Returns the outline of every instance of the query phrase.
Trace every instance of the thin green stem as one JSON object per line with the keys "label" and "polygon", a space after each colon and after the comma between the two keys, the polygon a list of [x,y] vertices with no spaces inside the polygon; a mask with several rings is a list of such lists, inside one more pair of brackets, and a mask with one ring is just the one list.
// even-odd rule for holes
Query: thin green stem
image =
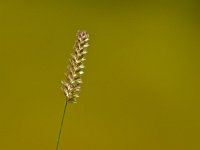
{"label": "thin green stem", "polygon": [[68,103],[67,100],[66,101],[63,114],[62,118],[59,132],[57,141],[56,150],[58,150],[60,140],[62,129],[65,116],[66,112],[67,104]]}

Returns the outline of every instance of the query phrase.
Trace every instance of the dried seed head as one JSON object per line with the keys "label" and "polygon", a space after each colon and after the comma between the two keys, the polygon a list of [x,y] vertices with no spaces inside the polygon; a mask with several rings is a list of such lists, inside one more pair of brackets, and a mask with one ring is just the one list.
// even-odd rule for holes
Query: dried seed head
{"label": "dried seed head", "polygon": [[70,58],[69,61],[70,62],[68,66],[67,67],[67,73],[65,73],[65,74],[67,81],[61,81],[62,85],[62,89],[67,99],[67,103],[68,102],[76,103],[76,98],[79,97],[78,93],[80,90],[80,85],[82,82],[81,76],[84,72],[83,71],[84,66],[83,62],[85,59],[85,57],[84,57],[87,52],[87,47],[89,46],[88,42],[89,38],[89,35],[84,31],[78,31],[76,37],[76,39],[74,47],[74,52],[72,53]]}

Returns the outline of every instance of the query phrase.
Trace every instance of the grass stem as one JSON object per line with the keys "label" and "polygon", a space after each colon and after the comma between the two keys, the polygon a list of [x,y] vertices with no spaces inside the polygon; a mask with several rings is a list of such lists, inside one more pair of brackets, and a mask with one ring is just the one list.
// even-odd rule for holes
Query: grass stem
{"label": "grass stem", "polygon": [[60,126],[60,128],[59,132],[56,146],[56,150],[58,150],[60,141],[60,139],[62,131],[64,120],[66,112],[67,104],[68,103],[66,100],[65,105],[62,118]]}

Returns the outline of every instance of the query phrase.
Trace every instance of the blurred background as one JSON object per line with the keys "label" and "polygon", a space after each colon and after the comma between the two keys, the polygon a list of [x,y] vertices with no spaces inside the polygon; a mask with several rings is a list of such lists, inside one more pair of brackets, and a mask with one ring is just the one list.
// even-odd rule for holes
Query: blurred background
{"label": "blurred background", "polygon": [[49,0],[0,0],[0,7],[0,101],[0,150],[55,150],[60,123],[65,102],[65,98],[60,89],[60,81],[65,79],[64,75],[70,54],[73,50],[74,41],[77,30],[87,30],[90,35],[90,46],[88,50],[85,73],[83,77],[84,82],[77,104],[70,104],[67,109],[59,150],[193,150],[200,149],[200,68],[200,52],[199,31],[200,19],[199,0],[165,0],[161,1],[111,0],[94,1],[90,0],[79,1]]}

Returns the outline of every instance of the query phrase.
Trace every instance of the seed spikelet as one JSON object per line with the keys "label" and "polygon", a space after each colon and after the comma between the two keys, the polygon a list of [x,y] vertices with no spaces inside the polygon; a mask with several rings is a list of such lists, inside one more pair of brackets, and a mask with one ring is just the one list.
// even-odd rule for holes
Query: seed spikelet
{"label": "seed spikelet", "polygon": [[87,47],[89,46],[88,42],[89,38],[89,35],[84,31],[78,31],[76,37],[76,39],[74,47],[74,52],[72,53],[70,58],[69,61],[70,62],[68,66],[67,67],[67,73],[65,73],[65,74],[67,81],[61,81],[62,85],[62,89],[66,97],[67,102],[76,103],[76,98],[79,97],[80,85],[82,82],[81,76],[84,72],[83,73],[84,66],[83,62],[85,61],[85,55],[87,52]]}

